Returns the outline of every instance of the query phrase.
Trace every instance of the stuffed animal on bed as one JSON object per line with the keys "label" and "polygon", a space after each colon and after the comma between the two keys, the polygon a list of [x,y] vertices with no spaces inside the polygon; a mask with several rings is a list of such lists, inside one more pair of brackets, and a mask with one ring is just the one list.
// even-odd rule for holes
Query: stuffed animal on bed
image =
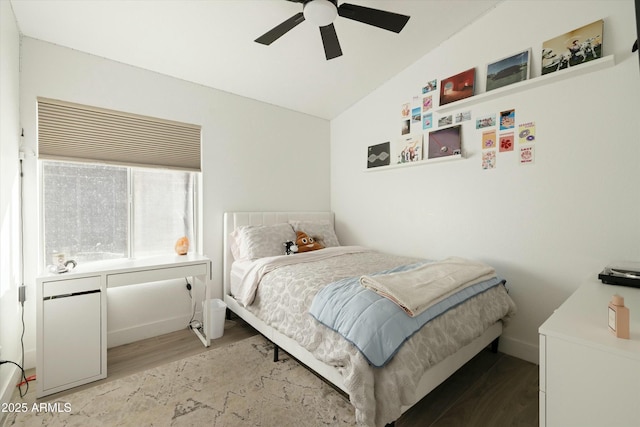
{"label": "stuffed animal on bed", "polygon": [[325,247],[312,237],[301,231],[297,232],[296,244],[298,248],[298,253],[312,251],[325,248]]}
{"label": "stuffed animal on bed", "polygon": [[298,252],[298,246],[292,241],[288,241],[284,243],[285,247],[285,251],[286,255],[290,255],[295,253]]}

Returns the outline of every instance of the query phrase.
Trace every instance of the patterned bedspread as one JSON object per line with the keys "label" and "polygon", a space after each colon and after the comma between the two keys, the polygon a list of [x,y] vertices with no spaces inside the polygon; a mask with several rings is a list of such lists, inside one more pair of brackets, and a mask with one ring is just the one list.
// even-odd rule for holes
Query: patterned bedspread
{"label": "patterned bedspread", "polygon": [[335,332],[317,322],[308,312],[314,297],[319,290],[328,284],[344,278],[374,273],[401,265],[413,263],[421,260],[374,252],[364,252],[347,254],[318,261],[284,266],[268,273],[262,279],[257,289],[254,302],[246,308],[280,332],[295,340],[309,351],[318,359],[340,370],[351,401],[356,411],[356,420],[361,425],[381,427],[399,418],[402,406],[412,404],[419,379],[428,368],[449,356],[478,337],[495,322],[501,319],[505,322],[515,314],[515,305],[502,285],[497,286],[473,298],[430,322],[408,340],[384,368],[372,367],[355,347]]}

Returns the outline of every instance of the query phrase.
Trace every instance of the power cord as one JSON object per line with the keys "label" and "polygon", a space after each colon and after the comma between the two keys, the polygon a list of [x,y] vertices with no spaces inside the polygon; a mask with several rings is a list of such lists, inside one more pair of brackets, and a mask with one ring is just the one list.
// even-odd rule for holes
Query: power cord
{"label": "power cord", "polygon": [[193,310],[191,318],[188,323],[188,328],[193,329],[200,329],[202,326],[200,322],[196,320],[195,321],[196,308],[195,304],[193,301],[192,286],[189,282],[187,278],[185,278],[186,286],[187,289],[192,303]]}
{"label": "power cord", "polygon": [[[10,363],[15,365],[20,369],[22,374],[21,377],[23,381],[19,384],[18,385],[20,396],[22,398],[26,395],[29,389],[29,379],[27,379],[25,371],[22,366],[15,362],[11,361],[0,361],[0,365],[7,364],[5,363]],[[27,386],[23,394],[22,388],[22,384],[24,384]]]}
{"label": "power cord", "polygon": [[[21,320],[22,324],[21,345],[21,351],[22,365],[12,361],[0,361],[0,365],[4,364],[9,363],[13,364],[19,368],[22,374],[21,377],[23,381],[20,383],[18,385],[20,396],[22,398],[26,395],[29,389],[29,383],[30,379],[27,378],[24,368],[24,335],[25,331],[24,314],[24,302],[21,302],[22,310]],[[26,388],[23,394],[22,385],[25,384]]]}
{"label": "power cord", "polygon": [[24,311],[24,300],[21,303],[21,321],[22,325],[21,342],[21,364],[20,368],[22,372],[22,376],[24,381],[26,385],[26,389],[24,394],[22,393],[20,385],[19,387],[21,399],[28,391],[29,387],[29,381],[26,376],[23,368],[24,364],[24,336],[25,332]]}
{"label": "power cord", "polygon": [[[0,365],[8,363],[14,364],[19,368],[22,374],[23,381],[18,386],[21,399],[25,396],[29,389],[29,379],[27,379],[25,371],[23,367],[24,365],[24,336],[25,332],[24,311],[24,299],[22,296],[19,301],[21,305],[21,322],[22,326],[21,341],[21,364],[11,361],[0,361]],[[20,294],[22,295],[24,284],[24,225],[23,202],[23,179],[24,175],[23,170],[23,161],[20,157],[19,162],[20,188],[20,228],[21,238],[20,242],[21,248],[20,254],[21,258],[21,267],[22,271],[21,278]],[[22,384],[26,384],[26,388],[23,394],[22,388]],[[24,137],[24,130],[22,130],[21,136]]]}

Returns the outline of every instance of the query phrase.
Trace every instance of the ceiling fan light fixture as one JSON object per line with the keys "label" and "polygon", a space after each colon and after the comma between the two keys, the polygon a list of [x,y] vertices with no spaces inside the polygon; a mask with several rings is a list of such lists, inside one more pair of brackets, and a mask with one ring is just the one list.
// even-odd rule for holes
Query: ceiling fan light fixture
{"label": "ceiling fan light fixture", "polygon": [[338,16],[397,33],[403,29],[410,17],[392,12],[346,3],[341,3],[338,8],[338,0],[288,0],[288,1],[303,4],[303,10],[289,18],[256,39],[255,42],[265,45],[270,45],[302,22],[307,21],[318,26],[327,60],[333,59],[342,55],[342,51],[333,22]]}
{"label": "ceiling fan light fixture", "polygon": [[305,20],[308,20],[321,27],[329,25],[335,20],[338,15],[337,6],[329,0],[312,0],[304,5],[303,13],[304,13]]}

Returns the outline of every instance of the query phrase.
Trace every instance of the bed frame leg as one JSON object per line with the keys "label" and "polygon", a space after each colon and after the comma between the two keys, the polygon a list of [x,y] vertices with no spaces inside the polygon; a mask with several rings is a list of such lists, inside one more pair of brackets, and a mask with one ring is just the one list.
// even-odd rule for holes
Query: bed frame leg
{"label": "bed frame leg", "polygon": [[498,336],[495,340],[494,339],[490,345],[490,349],[492,353],[497,353],[498,351],[499,342],[499,338]]}
{"label": "bed frame leg", "polygon": [[279,348],[275,343],[274,345],[274,355],[273,360],[274,362],[278,362],[279,358]]}

